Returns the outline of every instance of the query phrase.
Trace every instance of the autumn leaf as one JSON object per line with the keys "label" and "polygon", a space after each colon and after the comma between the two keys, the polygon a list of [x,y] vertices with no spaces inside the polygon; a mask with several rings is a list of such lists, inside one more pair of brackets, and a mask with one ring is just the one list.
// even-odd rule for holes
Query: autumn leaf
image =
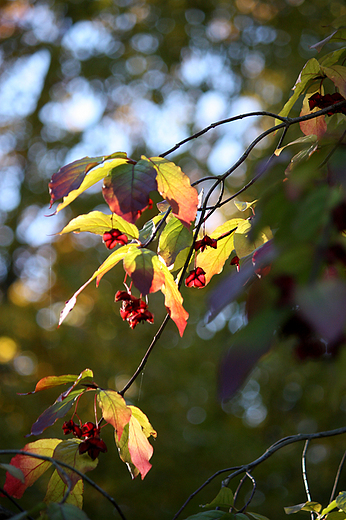
{"label": "autumn leaf", "polygon": [[141,213],[149,205],[149,192],[157,190],[156,171],[154,167],[146,160],[142,159],[136,163],[133,162],[124,164],[120,164],[110,171],[105,179],[102,191],[105,200],[110,207],[111,211],[122,217],[128,222],[133,223],[137,220]]}
{"label": "autumn leaf", "polygon": [[[154,269],[152,259],[155,254],[149,249],[132,247],[123,259],[123,265],[126,272],[132,279],[135,286],[143,296],[156,291],[151,291],[151,289],[154,277]],[[161,282],[160,287],[161,286],[163,282]]]}
{"label": "autumn leaf", "polygon": [[189,315],[182,305],[183,299],[175,281],[172,275],[166,266],[159,259],[156,254],[153,258],[153,264],[155,273],[161,273],[164,277],[164,285],[160,288],[165,297],[165,306],[171,318],[175,323],[181,336],[183,336],[187,320]]}
{"label": "autumn leaf", "polygon": [[[234,233],[232,233],[227,236],[218,240],[217,245],[217,249],[209,248],[198,254],[197,260],[198,266],[202,268],[205,272],[206,280],[206,284],[210,282],[211,278],[216,274],[219,274],[223,269],[225,263],[234,249]],[[216,239],[236,228],[241,224],[248,221],[238,218],[231,219],[215,229],[213,233],[211,233],[210,237]]]}
{"label": "autumn leaf", "polygon": [[[53,453],[53,458],[57,460],[65,463],[75,468],[84,474],[88,471],[95,469],[98,463],[98,459],[92,460],[88,454],[79,454],[79,447],[82,442],[78,439],[68,439],[70,440],[65,440],[58,444]],[[63,467],[62,469],[69,478],[73,489],[76,484],[81,478],[77,473],[67,468]],[[58,469],[59,476],[64,483],[67,484],[66,478],[63,472]]]}
{"label": "autumn leaf", "polygon": [[195,220],[197,212],[198,200],[198,194],[196,189],[191,186],[189,178],[182,172],[181,168],[177,166],[172,162],[160,157],[151,157],[149,160],[142,156],[142,160],[149,161],[154,166],[157,172],[157,189],[162,196],[171,206],[173,215],[177,217],[188,229],[191,223]]}
{"label": "autumn leaf", "polygon": [[128,244],[117,249],[107,257],[107,258],[101,265],[93,274],[86,283],[82,285],[66,303],[63,309],[60,314],[59,327],[69,313],[74,307],[76,303],[78,295],[82,292],[87,285],[96,278],[97,287],[102,277],[111,269],[121,260],[122,260],[130,248],[135,246]]}
{"label": "autumn leaf", "polygon": [[[59,474],[57,470],[55,470],[52,475],[48,483],[47,490],[44,500],[45,503],[56,502],[60,502],[63,498],[68,488],[67,484],[61,479]],[[83,493],[84,487],[82,478],[80,479],[69,494],[66,500],[66,503],[71,504],[81,509],[83,505]]]}
{"label": "autumn leaf", "polygon": [[48,408],[43,412],[32,426],[30,435],[38,435],[42,433],[46,428],[52,425],[60,418],[64,417],[68,412],[71,408],[74,403],[81,394],[85,392],[85,389],[79,389],[71,392],[65,397],[65,393],[61,394],[54,403],[53,405]]}
{"label": "autumn leaf", "polygon": [[[300,122],[300,128],[302,132],[306,135],[316,135],[317,139],[321,139],[326,132],[327,128],[326,117],[323,115],[309,120]],[[315,88],[312,90],[309,89],[304,98],[301,111],[300,116],[303,116],[308,114],[313,113],[319,110],[317,107],[311,110],[309,104],[309,99],[314,92],[319,92],[319,87],[317,90]]]}
{"label": "autumn leaf", "polygon": [[84,232],[88,232],[101,235],[110,230],[115,228],[127,235],[131,238],[136,239],[139,235],[138,228],[121,217],[115,214],[107,215],[99,211],[93,211],[87,214],[80,215],[69,222],[59,234],[62,234],[72,232],[77,233]]}
{"label": "autumn leaf", "polygon": [[146,437],[153,436],[155,439],[157,436],[157,432],[154,430],[147,417],[140,409],[130,404],[129,408],[131,409],[132,415],[134,417],[138,420],[141,426]]}
{"label": "autumn leaf", "polygon": [[114,427],[116,438],[120,440],[125,426],[128,424],[131,417],[131,409],[127,406],[125,401],[119,393],[113,390],[107,389],[109,390],[100,390],[98,394],[98,402],[103,414],[103,419]]}
{"label": "autumn leaf", "polygon": [[138,470],[141,475],[142,481],[152,466],[149,461],[152,456],[153,452],[153,448],[149,442],[148,443],[147,437],[144,433],[141,425],[139,421],[132,415],[129,424],[129,428],[128,449],[130,454],[131,460],[134,465]]}
{"label": "autumn leaf", "polygon": [[173,265],[179,252],[188,247],[191,246],[193,237],[191,232],[177,217],[173,217],[167,224],[160,236],[158,250],[158,254],[164,261],[167,267],[169,267]]}
{"label": "autumn leaf", "polygon": [[88,369],[84,369],[79,375],[71,375],[71,374],[59,376],[48,376],[42,379],[37,383],[34,391],[23,394],[17,394],[20,395],[30,395],[43,390],[72,382],[73,384],[71,388],[72,389],[81,381],[86,378],[92,378],[93,374],[92,370]]}
{"label": "autumn leaf", "polygon": [[[20,480],[8,472],[6,476],[6,481],[4,487],[6,492],[15,498],[21,498],[25,490],[29,487],[34,484],[37,479],[51,466],[51,462],[31,457],[28,455],[18,454],[11,459],[11,465],[20,469],[24,476],[24,483]],[[55,449],[58,444],[62,442],[60,439],[41,439],[24,446],[23,451],[43,456],[52,457]]]}
{"label": "autumn leaf", "polygon": [[50,206],[58,199],[63,198],[63,202],[58,205],[55,213],[66,207],[82,193],[97,182],[101,180],[114,168],[120,164],[126,163],[129,161],[125,153],[120,152],[108,156],[91,158],[87,157],[73,162],[61,168],[58,172],[53,175],[49,185],[49,190],[51,197]]}

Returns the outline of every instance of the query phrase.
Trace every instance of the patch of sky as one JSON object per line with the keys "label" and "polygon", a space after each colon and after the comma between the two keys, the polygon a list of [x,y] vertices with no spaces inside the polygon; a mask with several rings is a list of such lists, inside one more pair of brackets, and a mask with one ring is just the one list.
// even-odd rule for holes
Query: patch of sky
{"label": "patch of sky", "polygon": [[47,207],[40,208],[38,205],[31,205],[24,210],[22,214],[21,219],[16,231],[17,237],[20,242],[25,243],[33,247],[37,247],[57,239],[54,235],[60,231],[63,227],[66,219],[66,217],[59,213],[53,217],[47,218]]}
{"label": "patch of sky", "polygon": [[24,28],[29,27],[31,31],[24,34],[23,38],[26,43],[34,45],[37,41],[46,42],[52,42],[56,40],[59,35],[60,30],[55,18],[54,12],[50,9],[48,5],[43,3],[34,6],[26,11],[22,24]]}
{"label": "patch of sky", "polygon": [[105,53],[106,54],[111,54],[116,51],[120,44],[120,42],[115,41],[108,30],[100,22],[94,21],[81,21],[76,23],[67,31],[62,40],[62,46],[69,50],[74,57],[82,61],[88,59],[93,56]]}
{"label": "patch of sky", "polygon": [[28,57],[18,58],[13,65],[6,70],[3,75],[0,82],[0,124],[7,124],[18,118],[23,118],[28,116],[35,110],[37,102],[42,91],[43,83],[49,67],[51,58],[48,50],[41,50]]}
{"label": "patch of sky", "polygon": [[20,194],[20,189],[21,183],[23,179],[23,172],[22,168],[18,165],[10,165],[5,167],[7,168],[0,169],[0,206],[2,211],[11,211],[16,208],[19,204],[21,199]]}
{"label": "patch of sky", "polygon": [[96,93],[87,80],[79,77],[70,81],[67,87],[67,92],[63,99],[47,103],[41,110],[39,115],[42,122],[47,125],[54,125],[59,128],[67,130],[70,132],[80,132],[97,123],[100,119],[104,111],[106,104],[106,99],[102,94]]}

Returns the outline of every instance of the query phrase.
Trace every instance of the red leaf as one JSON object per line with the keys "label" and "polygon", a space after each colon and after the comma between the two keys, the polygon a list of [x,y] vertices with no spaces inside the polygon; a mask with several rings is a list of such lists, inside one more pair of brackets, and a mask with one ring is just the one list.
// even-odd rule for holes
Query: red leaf
{"label": "red leaf", "polygon": [[157,190],[156,171],[154,167],[146,160],[142,159],[136,163],[132,161],[126,164],[122,164],[112,169],[109,174],[104,180],[103,190],[103,195],[112,212],[123,217],[128,222],[133,223],[137,220],[141,213],[149,204],[149,192]]}
{"label": "red leaf", "polygon": [[[24,483],[7,472],[6,477],[6,481],[4,487],[5,491],[15,498],[21,498],[26,488],[34,484],[35,481],[49,468],[51,464],[49,461],[45,461],[25,455],[19,454],[11,459],[11,465],[20,469],[25,477]],[[23,451],[29,452],[34,454],[52,457],[55,449],[58,444],[62,442],[60,439],[41,439],[24,446]]]}
{"label": "red leaf", "polygon": [[133,465],[140,471],[142,481],[152,466],[149,461],[153,453],[153,448],[147,439],[138,420],[132,416],[129,423],[129,432],[128,447],[130,454]]}

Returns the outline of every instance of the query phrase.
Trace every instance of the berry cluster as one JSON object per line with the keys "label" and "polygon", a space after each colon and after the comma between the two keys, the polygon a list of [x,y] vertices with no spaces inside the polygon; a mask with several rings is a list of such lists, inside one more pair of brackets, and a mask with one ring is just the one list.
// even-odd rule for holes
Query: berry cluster
{"label": "berry cluster", "polygon": [[63,423],[62,429],[65,435],[72,433],[76,437],[80,438],[84,438],[83,442],[79,446],[79,453],[82,454],[87,452],[93,461],[97,458],[100,452],[107,452],[107,448],[105,443],[100,437],[100,430],[99,426],[89,421],[83,424],[78,425],[72,419]]}
{"label": "berry cluster", "polygon": [[150,323],[154,323],[154,317],[152,313],[148,310],[148,305],[140,298],[133,296],[130,292],[124,291],[118,291],[115,295],[115,302],[122,301],[122,304],[120,310],[120,314],[123,320],[128,322],[131,328],[134,329],[138,323],[142,321],[146,321]]}

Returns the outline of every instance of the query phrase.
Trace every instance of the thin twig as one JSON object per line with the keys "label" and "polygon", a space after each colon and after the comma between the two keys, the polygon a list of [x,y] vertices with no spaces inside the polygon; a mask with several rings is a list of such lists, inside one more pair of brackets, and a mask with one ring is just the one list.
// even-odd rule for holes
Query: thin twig
{"label": "thin twig", "polygon": [[[310,440],[306,440],[303,450],[302,455],[302,475],[307,498],[307,501],[311,502],[311,496],[307,477],[306,464],[306,455]],[[310,514],[311,520],[314,520],[315,516],[313,511],[311,511]]]}
{"label": "thin twig", "polygon": [[33,453],[21,450],[10,449],[8,450],[0,450],[0,455],[14,455],[18,454],[32,457],[41,460],[47,461],[53,464],[61,467],[66,468],[78,474],[81,478],[87,482],[93,487],[109,501],[110,501],[117,511],[122,519],[122,520],[126,520],[126,518],[122,512],[120,508],[116,502],[113,497],[112,497],[87,476],[72,466],[61,461],[56,460],[51,457],[40,455]]}
{"label": "thin twig", "polygon": [[256,481],[252,475],[248,472],[247,471],[245,475],[252,481],[253,487],[249,500],[246,503],[238,512],[241,513],[246,510],[246,509],[251,502],[255,493],[256,489]]}
{"label": "thin twig", "polygon": [[343,467],[346,457],[346,451],[345,451],[340,462],[336,475],[330,498],[329,503],[333,501],[336,491],[339,480]]}
{"label": "thin twig", "polygon": [[[299,434],[285,437],[277,441],[272,445],[259,457],[249,464],[237,467],[223,482],[224,486],[228,486],[231,480],[242,473],[250,472],[254,468],[272,456],[275,452],[292,443],[315,439],[328,437],[345,434],[346,432],[346,427],[342,427],[337,429],[326,431],[309,434]],[[191,500],[214,478],[220,474],[225,472],[228,470],[221,470],[216,473],[201,485],[196,491],[191,494],[173,518],[172,520],[176,520],[180,514]]]}
{"label": "thin twig", "polygon": [[131,386],[137,377],[139,376],[147,362],[151,352],[153,349],[156,343],[160,337],[169,320],[170,316],[167,314],[164,319],[158,331],[154,337],[147,351],[141,361],[137,369],[133,375],[128,382],[119,393],[122,397],[125,393]]}
{"label": "thin twig", "polygon": [[[5,488],[0,487],[0,492],[6,496],[12,503],[13,504],[22,512],[24,512],[24,510],[16,501],[6,490],[3,489]],[[27,515],[27,518],[30,520],[34,520],[31,516]]]}
{"label": "thin twig", "polygon": [[235,507],[236,501],[238,497],[238,495],[247,477],[246,473],[241,479],[233,496],[233,505],[230,509],[229,512],[232,513],[232,512]]}

